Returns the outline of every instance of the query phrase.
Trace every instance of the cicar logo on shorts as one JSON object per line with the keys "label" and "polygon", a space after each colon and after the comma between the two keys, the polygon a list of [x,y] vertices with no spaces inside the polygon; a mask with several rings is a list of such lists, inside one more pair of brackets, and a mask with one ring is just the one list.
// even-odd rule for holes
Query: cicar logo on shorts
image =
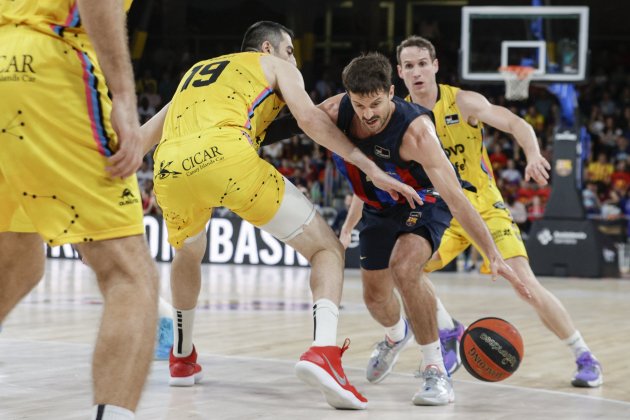
{"label": "cicar logo on shorts", "polygon": [[4,55],[0,55],[0,81],[19,81],[34,82],[36,79],[34,75],[36,73],[33,67],[33,56],[29,54],[24,54],[20,55],[14,55],[10,56]]}
{"label": "cicar logo on shorts", "polygon": [[186,175],[189,176],[194,174],[214,163],[215,163],[224,159],[223,153],[220,152],[218,146],[212,146],[183,159],[181,163],[182,169],[186,171]]}

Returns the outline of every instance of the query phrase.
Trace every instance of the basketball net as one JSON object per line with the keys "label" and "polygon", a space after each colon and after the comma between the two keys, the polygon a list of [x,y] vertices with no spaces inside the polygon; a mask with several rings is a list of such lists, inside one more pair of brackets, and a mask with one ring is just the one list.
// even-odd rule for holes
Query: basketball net
{"label": "basketball net", "polygon": [[526,66],[517,66],[514,65],[510,66],[505,66],[498,68],[503,77],[506,85],[505,96],[506,99],[512,101],[520,101],[528,98],[529,89],[529,85],[534,72],[534,68]]}

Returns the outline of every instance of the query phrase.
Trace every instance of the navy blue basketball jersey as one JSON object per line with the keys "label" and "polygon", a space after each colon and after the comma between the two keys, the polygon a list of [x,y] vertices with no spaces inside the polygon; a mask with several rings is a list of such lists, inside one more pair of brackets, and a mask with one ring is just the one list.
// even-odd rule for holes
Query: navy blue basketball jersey
{"label": "navy blue basketball jersey", "polygon": [[[387,125],[379,134],[363,139],[357,139],[349,132],[351,123],[355,113],[352,107],[349,96],[345,95],[340,102],[338,114],[337,125],[359,149],[379,166],[382,170],[400,181],[413,187],[426,202],[435,202],[437,194],[432,191],[433,186],[426,173],[420,164],[414,161],[402,161],[399,152],[403,137],[411,122],[422,115],[428,115],[434,121],[432,112],[422,106],[407,102],[400,98],[394,96],[395,109]],[[334,161],[338,169],[349,181],[355,194],[361,198],[366,204],[374,209],[379,210],[391,207],[399,203],[405,203],[406,199],[402,195],[397,202],[385,191],[376,188],[356,166],[343,160],[339,155],[333,154]]]}

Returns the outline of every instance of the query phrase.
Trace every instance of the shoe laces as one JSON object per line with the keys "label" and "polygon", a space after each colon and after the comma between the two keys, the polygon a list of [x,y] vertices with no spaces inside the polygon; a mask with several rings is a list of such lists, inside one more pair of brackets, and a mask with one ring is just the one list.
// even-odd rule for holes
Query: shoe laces
{"label": "shoe laces", "polygon": [[378,342],[375,346],[376,349],[379,353],[379,355],[383,355],[383,357],[387,357],[387,356],[393,349],[395,345],[390,344],[386,337],[383,341]]}
{"label": "shoe laces", "polygon": [[349,338],[346,338],[344,341],[343,345],[342,345],[341,349],[340,358],[344,353],[347,349],[348,349],[351,342]]}
{"label": "shoe laces", "polygon": [[440,338],[445,340],[458,338],[459,334],[459,330],[457,326],[456,326],[452,329],[447,329],[439,330],[439,334]]}
{"label": "shoe laces", "polygon": [[425,389],[429,389],[437,386],[442,379],[443,381],[443,376],[437,367],[433,366],[428,366],[421,375],[425,382]]}
{"label": "shoe laces", "polygon": [[590,352],[584,350],[576,360],[577,366],[578,364],[578,369],[588,368],[592,368],[599,365],[599,362],[595,359],[594,358]]}
{"label": "shoe laces", "polygon": [[426,367],[424,371],[422,371],[420,366],[414,373],[414,378],[422,378],[429,382],[436,382],[441,379],[447,376],[441,372],[437,366],[431,365]]}

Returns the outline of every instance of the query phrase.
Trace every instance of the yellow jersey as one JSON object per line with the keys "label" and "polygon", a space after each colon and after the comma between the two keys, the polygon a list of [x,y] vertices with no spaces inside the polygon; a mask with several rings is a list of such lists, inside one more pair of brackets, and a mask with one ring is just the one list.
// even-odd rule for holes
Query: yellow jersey
{"label": "yellow jersey", "polygon": [[459,88],[439,83],[439,97],[432,110],[434,114],[437,133],[450,160],[459,172],[461,178],[473,184],[480,194],[491,185],[495,185],[494,176],[486,148],[483,144],[483,125],[480,120],[477,126],[471,126],[464,118],[456,104],[456,96]]}
{"label": "yellow jersey", "polygon": [[[10,24],[26,25],[41,32],[62,37],[75,48],[84,51],[87,47],[92,48],[86,30],[82,27],[77,0],[19,0],[9,1],[0,1],[0,27]],[[131,6],[133,0],[124,0],[124,6],[126,13]],[[64,36],[67,32],[77,36]]]}
{"label": "yellow jersey", "polygon": [[165,121],[162,142],[172,138],[181,138],[213,128],[224,128],[237,129],[245,135],[254,149],[259,150],[262,135],[285,104],[269,85],[259,60],[265,53],[253,52],[243,52],[225,55],[196,63],[183,77],[172,99]]}

